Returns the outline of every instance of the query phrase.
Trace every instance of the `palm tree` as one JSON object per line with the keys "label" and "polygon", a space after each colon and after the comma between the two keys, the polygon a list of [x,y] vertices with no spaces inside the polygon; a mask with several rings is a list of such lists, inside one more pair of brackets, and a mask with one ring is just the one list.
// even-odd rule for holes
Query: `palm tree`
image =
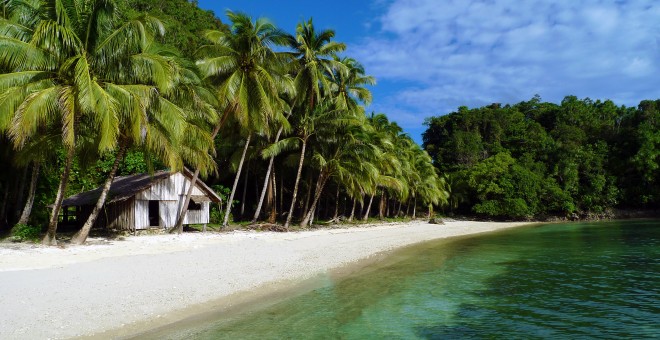
{"label": "palm tree", "polygon": [[[363,117],[359,118],[343,110],[335,110],[335,124],[324,124],[316,136],[320,140],[312,158],[317,166],[319,171],[311,206],[305,214],[299,226],[307,227],[311,222],[323,189],[330,178],[335,177],[341,180],[351,177],[361,183],[368,183],[378,176],[374,160],[374,156],[378,154],[377,148],[369,142],[367,135],[368,130]],[[339,120],[343,124],[336,124]]]}
{"label": "palm tree", "polygon": [[[246,137],[243,155],[239,164],[229,200],[230,203],[234,197],[247,150],[254,132],[269,133],[269,128],[283,121],[282,111],[286,108],[285,102],[278,96],[283,92],[291,91],[289,82],[284,72],[282,56],[272,50],[272,45],[285,43],[285,34],[265,19],[261,18],[253,22],[251,18],[245,14],[228,11],[227,15],[232,23],[229,31],[210,31],[205,36],[214,44],[202,47],[199,54],[204,58],[197,62],[205,77],[217,87],[219,98],[227,103],[227,114],[232,114],[234,118],[246,131]],[[225,227],[228,223],[231,204],[228,204],[223,223]]]}
{"label": "palm tree", "polygon": [[47,164],[51,162],[56,163],[56,157],[57,151],[61,146],[61,138],[58,130],[46,131],[41,133],[33,139],[15,155],[14,161],[19,165],[25,165],[32,164],[32,172],[28,192],[28,196],[21,212],[21,215],[15,226],[28,224],[32,210],[36,194],[36,188],[42,165]]}
{"label": "palm tree", "polygon": [[[175,224],[168,232],[173,233],[183,233],[183,222],[184,222],[192,196],[193,190],[200,175],[206,176],[210,170],[215,171],[216,163],[209,155],[215,153],[214,146],[214,141],[225,121],[227,114],[218,122],[217,110],[220,104],[210,85],[203,82],[199,69],[193,65],[181,60],[176,60],[183,66],[177,85],[167,97],[171,101],[178,104],[183,110],[185,122],[185,129],[178,135],[181,139],[177,149],[178,153],[174,154],[177,158],[189,164],[195,164],[192,179],[181,207]],[[215,126],[209,136],[208,132],[214,124]],[[157,127],[163,128],[162,124]]]}
{"label": "palm tree", "polygon": [[8,132],[16,146],[21,147],[43,127],[53,125],[60,125],[63,145],[66,150],[65,164],[46,235],[43,240],[43,244],[56,244],[55,235],[59,213],[76,148],[77,136],[88,133],[96,142],[99,153],[116,150],[119,134],[120,104],[115,96],[120,86],[114,82],[119,78],[127,80],[123,84],[139,84],[142,75],[127,67],[141,65],[148,69],[150,60],[138,53],[150,33],[163,31],[161,22],[146,15],[118,25],[116,4],[113,0],[91,2],[82,0],[48,0],[40,2],[35,12],[34,26],[27,26],[14,23],[11,29],[2,28],[0,62],[12,71],[3,76],[5,86],[1,101],[7,104],[0,116],[11,115],[13,120]]}
{"label": "palm tree", "polygon": [[372,98],[372,93],[364,86],[375,85],[375,78],[365,75],[364,67],[354,59],[346,57],[342,58],[335,56],[333,58],[337,63],[342,65],[343,67],[334,68],[330,70],[332,72],[326,77],[329,79],[332,96],[337,107],[343,109],[353,112],[358,112],[364,115],[364,105],[370,105]]}
{"label": "palm tree", "polygon": [[288,228],[291,222],[293,212],[295,205],[306,152],[307,146],[310,138],[316,133],[316,129],[320,126],[327,125],[338,125],[347,123],[342,119],[337,119],[338,111],[332,109],[330,104],[320,104],[311,115],[303,115],[295,118],[299,119],[294,123],[297,127],[297,135],[283,139],[271,145],[263,151],[263,155],[267,157],[273,157],[285,151],[294,149],[301,145],[301,149],[295,181],[291,206],[284,227]]}
{"label": "palm tree", "polygon": [[296,113],[300,116],[299,120],[298,137],[302,143],[300,159],[295,181],[290,208],[285,225],[286,229],[290,225],[297,198],[298,188],[305,158],[307,143],[310,133],[309,128],[314,120],[312,116],[315,107],[322,99],[322,91],[326,91],[326,95],[330,95],[330,85],[326,76],[333,73],[333,69],[344,67],[334,59],[336,54],[345,50],[345,44],[331,41],[335,34],[334,30],[323,30],[317,33],[311,18],[306,22],[298,23],[296,31],[296,36],[288,36],[288,45],[293,49],[292,56],[295,60],[294,67],[296,74],[294,81],[297,95],[296,106]]}
{"label": "palm tree", "polygon": [[[262,157],[269,158],[269,162],[264,180],[264,185],[263,185],[259,200],[255,213],[251,222],[254,223],[258,220],[266,193],[269,187],[268,183],[271,177],[271,173],[273,168],[275,157],[281,152],[285,150],[281,149],[276,152],[267,152],[266,150],[262,151]],[[282,124],[282,125],[277,132],[272,146],[278,143],[283,132],[288,133],[292,127],[288,124],[288,120],[291,116],[291,112],[289,112],[286,117],[286,124]],[[275,219],[274,218],[275,212],[273,212],[271,218]]]}
{"label": "palm tree", "polygon": [[296,30],[296,35],[287,37],[289,46],[293,49],[291,55],[297,62],[295,69],[296,75],[294,81],[298,99],[300,104],[304,103],[308,110],[312,110],[316,105],[322,96],[322,91],[329,91],[330,87],[326,75],[331,74],[333,69],[344,67],[343,65],[334,59],[337,53],[343,52],[346,48],[345,44],[332,41],[336,32],[332,30],[322,30],[317,32],[313,24],[311,17],[307,22],[298,23]]}
{"label": "palm tree", "polygon": [[[140,53],[142,60],[149,60],[148,65],[161,64],[156,67],[144,69],[144,62],[131,68],[145,80],[143,84],[130,84],[126,86],[118,85],[123,79],[116,79],[114,86],[118,87],[115,96],[120,104],[120,134],[118,150],[112,167],[95,207],[80,231],[72,238],[72,242],[79,244],[84,243],[104,203],[120,162],[128,148],[132,146],[144,149],[146,154],[153,154],[171,170],[182,170],[184,160],[197,164],[197,169],[203,169],[204,175],[213,168],[214,162],[207,153],[213,141],[202,124],[208,121],[208,117],[196,117],[204,114],[213,117],[213,111],[200,97],[196,92],[196,85],[200,80],[193,71],[182,68],[176,57],[171,55],[165,50],[151,45]],[[153,68],[167,70],[161,73],[153,72]],[[131,90],[139,87],[140,91]]]}
{"label": "palm tree", "polygon": [[[383,205],[383,201],[388,190],[396,192],[399,195],[406,196],[408,189],[406,183],[402,179],[402,161],[395,143],[399,133],[402,131],[400,127],[394,123],[390,123],[385,115],[372,113],[366,120],[371,128],[369,136],[371,144],[375,146],[379,152],[377,153],[378,159],[376,163],[378,170],[378,177],[376,181],[376,187],[372,192],[363,220],[367,220],[370,215],[371,206],[375,196],[379,191],[381,194],[381,208]],[[384,217],[381,209],[379,213],[380,217]]]}

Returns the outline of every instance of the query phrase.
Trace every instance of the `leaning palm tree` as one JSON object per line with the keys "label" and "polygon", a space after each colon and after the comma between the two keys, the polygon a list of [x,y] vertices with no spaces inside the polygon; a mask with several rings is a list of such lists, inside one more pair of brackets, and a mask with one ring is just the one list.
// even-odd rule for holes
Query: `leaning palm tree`
{"label": "leaning palm tree", "polygon": [[[271,179],[271,174],[273,169],[275,157],[286,149],[280,147],[277,151],[268,150],[268,147],[261,151],[264,158],[269,158],[269,163],[266,172],[264,182],[255,213],[251,222],[254,223],[257,221],[260,215],[264,200],[266,192],[270,186],[268,184]],[[276,134],[273,142],[269,147],[275,147],[280,140],[282,133],[287,133],[291,131],[291,127],[288,121],[291,116],[291,110],[286,115],[284,123],[280,127]],[[272,224],[276,214],[274,211],[271,215],[271,222]]]}
{"label": "leaning palm tree", "polygon": [[[384,216],[384,208],[386,196],[394,196],[402,198],[406,198],[409,192],[409,187],[405,177],[408,167],[405,150],[398,144],[401,137],[402,129],[394,122],[390,122],[386,115],[372,113],[367,119],[369,125],[373,128],[372,137],[372,141],[381,151],[381,155],[382,161],[378,162],[380,175],[384,180],[379,180],[380,205],[379,216],[382,220]],[[367,210],[363,218],[365,221],[369,216],[371,204],[375,195],[372,194]],[[395,183],[394,187],[387,185]]]}
{"label": "leaning palm tree", "polygon": [[36,196],[37,182],[39,178],[42,165],[51,162],[56,162],[56,158],[57,150],[61,148],[61,141],[58,129],[51,131],[43,131],[18,152],[15,155],[14,161],[19,165],[27,166],[32,163],[32,173],[30,177],[30,182],[28,190],[28,196],[22,209],[20,217],[15,226],[28,224]]}
{"label": "leaning palm tree", "polygon": [[[286,35],[266,19],[262,18],[253,21],[248,15],[228,11],[227,15],[232,23],[229,31],[208,31],[205,36],[213,43],[200,49],[199,54],[202,59],[197,63],[206,79],[217,87],[217,96],[226,104],[225,115],[231,115],[245,131],[245,145],[228,202],[233,201],[247,150],[254,132],[269,134],[271,128],[284,120],[282,113],[286,105],[279,95],[283,92],[292,91],[291,84],[285,74],[283,55],[272,50],[273,45],[285,43]],[[227,204],[223,226],[228,224],[231,204]]]}
{"label": "leaning palm tree", "polygon": [[[199,70],[194,65],[185,65],[178,84],[167,98],[182,107],[186,121],[181,135],[182,139],[179,144],[176,155],[188,164],[194,164],[194,172],[182,205],[178,213],[175,225],[168,232],[183,233],[183,225],[192,196],[193,191],[200,174],[206,176],[210,170],[215,171],[216,164],[210,155],[215,153],[214,141],[224,121],[218,123],[217,111],[219,103],[211,87],[202,81]],[[209,130],[213,130],[209,135]]]}
{"label": "leaning palm tree", "polygon": [[[9,133],[15,145],[21,147],[44,126],[59,125],[66,154],[64,169],[51,215],[47,233],[43,240],[43,244],[54,244],[59,213],[75,153],[77,137],[82,134],[87,134],[96,141],[99,153],[116,150],[119,135],[120,111],[121,103],[117,101],[116,93],[120,84],[127,86],[141,83],[141,74],[128,67],[141,65],[148,68],[149,60],[140,54],[149,36],[162,33],[163,27],[159,20],[146,16],[119,23],[116,3],[112,0],[98,1],[72,0],[43,0],[36,8],[35,26],[15,25],[10,29],[0,29],[0,63],[12,71],[3,76],[9,86],[0,100],[8,103],[3,113],[13,115]],[[122,90],[140,92],[140,88],[126,88]],[[118,77],[124,78],[125,82],[116,84]]]}
{"label": "leaning palm tree", "polygon": [[345,44],[332,41],[336,32],[332,30],[322,30],[317,33],[311,18],[310,20],[297,24],[296,36],[288,36],[288,46],[293,49],[291,55],[294,60],[293,68],[296,75],[294,81],[296,92],[296,105],[295,112],[301,124],[298,131],[302,146],[298,169],[295,180],[291,203],[285,226],[286,228],[290,225],[297,198],[298,188],[304,162],[309,132],[305,126],[310,124],[314,120],[313,116],[315,107],[323,100],[323,95],[331,96],[331,88],[327,76],[333,73],[333,69],[343,68],[342,64],[333,58],[338,54],[346,49]]}
{"label": "leaning palm tree", "polygon": [[[115,81],[113,94],[119,104],[120,130],[119,143],[114,162],[96,204],[87,220],[79,232],[72,238],[72,242],[79,244],[84,243],[102,208],[119,165],[129,147],[139,148],[156,157],[171,170],[182,170],[184,160],[193,161],[205,174],[213,168],[214,162],[207,153],[212,142],[208,132],[204,129],[205,125],[199,126],[200,119],[193,119],[193,113],[197,116],[206,112],[212,117],[213,112],[195,91],[194,82],[199,80],[192,71],[182,68],[176,57],[170,55],[169,51],[149,44],[146,49],[140,52],[140,63],[131,67],[144,80],[142,84],[119,85],[124,79],[120,76]],[[154,73],[154,69],[165,71]],[[206,122],[209,118],[200,120]],[[144,59],[150,62],[143,63]]]}
{"label": "leaning palm tree", "polygon": [[336,125],[327,125],[316,135],[320,140],[313,155],[313,160],[319,171],[311,206],[305,214],[300,226],[304,228],[310,224],[313,218],[315,210],[322,192],[329,179],[335,177],[340,179],[351,177],[355,180],[362,183],[373,183],[374,179],[378,177],[377,158],[379,151],[373,144],[369,143],[368,134],[368,128],[365,123],[346,111],[338,110],[339,116],[344,115],[346,124]]}

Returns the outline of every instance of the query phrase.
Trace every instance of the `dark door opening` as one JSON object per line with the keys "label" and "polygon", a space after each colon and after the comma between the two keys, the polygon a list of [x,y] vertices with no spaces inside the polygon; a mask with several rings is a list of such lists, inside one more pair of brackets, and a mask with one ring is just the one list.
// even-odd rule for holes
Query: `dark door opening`
{"label": "dark door opening", "polygon": [[159,226],[159,201],[155,200],[150,200],[149,203],[148,213],[149,217],[149,226]]}

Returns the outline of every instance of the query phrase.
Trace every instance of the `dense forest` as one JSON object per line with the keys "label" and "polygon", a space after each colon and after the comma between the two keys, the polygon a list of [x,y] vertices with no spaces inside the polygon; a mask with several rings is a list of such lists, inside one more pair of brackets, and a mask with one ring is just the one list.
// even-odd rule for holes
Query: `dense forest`
{"label": "dense forest", "polygon": [[447,178],[451,192],[449,208],[451,212],[499,218],[539,218],[551,216],[578,218],[611,214],[613,209],[628,209],[651,210],[660,208],[660,100],[644,100],[636,107],[618,106],[610,100],[579,99],[574,96],[566,96],[560,104],[544,102],[537,96],[530,100],[513,105],[494,104],[479,108],[460,107],[457,112],[427,119],[427,129],[423,135],[424,147],[433,158],[434,163]]}
{"label": "dense forest", "polygon": [[[175,171],[188,167],[194,172],[193,181],[200,177],[224,197],[224,205],[212,210],[212,219],[223,227],[232,221],[264,221],[306,227],[316,220],[349,220],[409,216],[432,213],[434,207],[447,202],[448,192],[446,182],[438,173],[429,155],[384,114],[364,112],[372,97],[368,87],[376,83],[342,43],[334,40],[334,31],[316,28],[311,18],[299,23],[295,32],[283,32],[265,19],[254,19],[243,13],[227,12],[230,22],[224,23],[187,0],[0,0],[0,164],[0,232],[27,239],[42,238],[43,244],[55,244],[63,198],[98,187],[104,188],[89,218],[73,237],[71,242],[84,243],[104,205],[110,185],[116,176],[168,169]],[[188,205],[184,202],[177,226],[170,231],[179,232]]]}

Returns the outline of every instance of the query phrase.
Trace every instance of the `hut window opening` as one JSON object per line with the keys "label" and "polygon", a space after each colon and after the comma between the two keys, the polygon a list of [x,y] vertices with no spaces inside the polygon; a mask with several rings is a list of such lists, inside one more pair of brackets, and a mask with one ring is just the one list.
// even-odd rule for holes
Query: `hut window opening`
{"label": "hut window opening", "polygon": [[194,202],[193,200],[190,200],[188,207],[188,210],[202,210],[202,207],[201,203]]}
{"label": "hut window opening", "polygon": [[77,215],[78,210],[76,206],[63,206],[60,211],[60,219],[62,224],[65,225],[75,225],[77,222]]}

